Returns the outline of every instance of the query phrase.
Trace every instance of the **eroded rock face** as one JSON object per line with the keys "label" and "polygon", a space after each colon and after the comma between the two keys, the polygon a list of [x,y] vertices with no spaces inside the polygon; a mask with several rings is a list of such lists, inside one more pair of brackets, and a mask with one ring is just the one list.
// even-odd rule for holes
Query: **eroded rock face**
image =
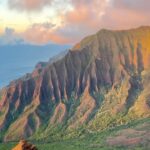
{"label": "eroded rock face", "polygon": [[21,140],[16,147],[15,147],[11,150],[38,150],[33,144],[26,142],[28,141],[22,140]]}
{"label": "eroded rock face", "polygon": [[[149,97],[148,88],[150,65],[150,27],[140,27],[142,28],[124,31],[116,31],[102,30],[96,34],[88,37],[84,39],[67,53],[63,58],[38,66],[33,72],[33,73],[15,81],[1,91],[0,110],[0,130],[8,132],[4,136],[4,141],[14,140],[18,140],[21,138],[26,138],[32,136],[45,122],[49,126],[60,124],[65,124],[68,128],[72,127],[76,128],[81,123],[86,124],[95,119],[94,117],[97,116],[97,112],[101,111],[106,112],[111,111],[110,115],[126,111],[127,115],[133,112],[141,117],[149,116],[150,112],[149,107]],[[103,104],[100,99],[100,98],[96,96],[98,94],[103,95]]]}

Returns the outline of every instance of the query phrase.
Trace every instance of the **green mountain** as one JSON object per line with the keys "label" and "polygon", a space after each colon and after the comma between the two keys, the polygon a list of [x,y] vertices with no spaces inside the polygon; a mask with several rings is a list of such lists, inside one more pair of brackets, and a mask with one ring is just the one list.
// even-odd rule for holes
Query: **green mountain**
{"label": "green mountain", "polygon": [[[39,63],[33,72],[15,81],[12,81],[9,86],[2,89],[0,93],[0,125],[1,141],[17,141],[23,138],[40,141],[49,142],[47,141],[66,140],[82,137],[87,138],[88,135],[96,139],[96,135],[102,132],[107,132],[114,129],[116,131],[116,135],[112,137],[110,135],[105,142],[110,145],[132,145],[146,142],[149,133],[149,129],[150,105],[150,95],[149,91],[150,87],[149,80],[150,82],[150,27],[141,27],[136,29],[117,31],[106,30],[104,29],[91,36],[87,37],[77,44],[66,54],[62,57],[56,58],[43,65]],[[134,129],[123,129],[119,132],[117,128],[130,124],[137,121],[139,124],[140,131],[138,131],[138,125],[136,125]],[[133,138],[133,143],[128,139],[128,135],[137,137],[137,139]],[[145,133],[141,133],[144,125]],[[144,136],[143,141],[139,136]]]}

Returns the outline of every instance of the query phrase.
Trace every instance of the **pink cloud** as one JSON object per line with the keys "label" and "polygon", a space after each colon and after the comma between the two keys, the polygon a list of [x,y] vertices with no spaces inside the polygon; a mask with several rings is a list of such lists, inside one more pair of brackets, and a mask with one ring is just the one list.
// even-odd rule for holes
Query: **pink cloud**
{"label": "pink cloud", "polygon": [[63,23],[62,26],[58,28],[57,32],[62,35],[70,41],[74,41],[74,43],[78,41],[89,34],[91,34],[99,30],[100,28],[102,15],[103,15],[108,4],[108,0],[100,0],[102,1],[96,0],[71,0],[73,7],[73,9],[65,13],[67,14],[63,15],[62,16]]}
{"label": "pink cloud", "polygon": [[[150,2],[145,0],[143,1],[145,2],[144,5],[142,4],[143,0],[132,1],[126,0],[113,0],[112,3],[113,1],[112,5],[109,5],[105,11],[105,13],[102,18],[101,21],[102,22],[101,25],[102,26],[106,28],[117,29],[122,29],[133,28],[138,27],[144,25],[150,25],[150,14],[148,13],[147,12],[147,7],[149,7],[150,9]],[[145,6],[145,10],[144,8]]]}
{"label": "pink cloud", "polygon": [[108,0],[100,0],[102,1],[96,0],[72,0],[72,3],[74,7],[74,9],[66,14],[65,19],[66,19],[65,21],[70,23],[83,24],[86,26],[92,27],[95,28],[99,27],[100,21],[101,21],[101,17],[105,12],[105,10],[108,4]]}
{"label": "pink cloud", "polygon": [[47,24],[37,24],[31,25],[33,26],[29,28],[23,33],[22,34],[22,35],[26,41],[29,41],[33,43],[44,44],[49,43],[47,42],[62,43],[67,43],[68,41],[68,39],[67,39],[61,35],[57,34],[56,30],[52,28],[56,25],[54,25],[50,23],[45,23]]}
{"label": "pink cloud", "polygon": [[[137,27],[143,25],[150,25],[150,15],[149,11],[150,7],[150,1],[146,0],[138,0],[134,1],[128,0],[70,0],[70,4],[72,5],[73,9],[69,10],[62,14],[60,12],[58,13],[62,20],[62,24],[60,26],[56,26],[50,23],[38,24],[34,24],[23,33],[22,34],[24,38],[33,42],[41,43],[45,43],[50,41],[58,43],[75,43],[79,41],[84,37],[90,34],[94,33],[102,28],[119,29],[123,29]],[[25,9],[25,8],[29,10],[34,9],[41,9],[52,2],[52,0],[9,0],[12,4],[10,5],[20,9]],[[63,0],[66,1],[68,0]]]}
{"label": "pink cloud", "polygon": [[40,10],[42,9],[46,6],[52,3],[50,2],[53,0],[8,0],[8,4],[11,9],[15,9],[23,11],[22,10],[28,11],[39,10]]}
{"label": "pink cloud", "polygon": [[101,18],[101,12],[102,14],[107,4],[107,0],[102,0],[100,3],[99,0],[92,0],[94,1],[88,0],[72,0],[72,4],[74,8],[74,9],[69,11],[62,15],[61,14],[62,21],[63,23],[59,26],[55,28],[55,25],[54,25],[50,23],[38,24],[34,24],[23,33],[22,34],[25,39],[34,43],[45,43],[49,42],[62,43],[75,43],[85,36],[89,34],[93,33],[99,29],[100,22]]}
{"label": "pink cloud", "polygon": [[59,33],[60,32],[70,40],[70,38],[74,40],[71,41],[81,41],[79,40],[87,35],[92,34],[101,29],[101,28],[120,29],[134,28],[137,27],[144,25],[150,25],[150,15],[148,12],[150,8],[150,1],[144,0],[130,1],[132,0],[91,0],[72,0],[72,3],[74,7],[74,9],[66,13],[63,17],[64,25],[59,29]]}

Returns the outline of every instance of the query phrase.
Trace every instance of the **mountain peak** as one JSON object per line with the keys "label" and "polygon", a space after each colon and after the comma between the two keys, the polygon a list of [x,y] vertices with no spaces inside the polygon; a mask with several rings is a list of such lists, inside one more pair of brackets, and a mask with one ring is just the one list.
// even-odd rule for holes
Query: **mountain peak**
{"label": "mountain peak", "polygon": [[[82,49],[84,47],[90,44],[90,43],[92,43],[93,40],[95,40],[101,37],[102,40],[106,39],[107,40],[106,37],[108,38],[108,40],[111,39],[112,36],[116,37],[116,38],[121,38],[125,36],[127,37],[128,36],[130,38],[133,37],[134,40],[136,40],[136,43],[139,40],[140,41],[141,38],[145,37],[146,38],[146,36],[143,35],[146,33],[147,36],[148,36],[148,33],[145,32],[150,32],[150,26],[142,26],[137,28],[129,29],[128,30],[110,30],[110,29],[102,29],[95,34],[85,37],[83,40],[80,41],[79,43],[78,43],[72,48],[72,50],[79,50],[79,49]],[[148,39],[149,37],[147,37]],[[109,36],[111,36],[109,37]],[[147,41],[147,39],[146,40]]]}

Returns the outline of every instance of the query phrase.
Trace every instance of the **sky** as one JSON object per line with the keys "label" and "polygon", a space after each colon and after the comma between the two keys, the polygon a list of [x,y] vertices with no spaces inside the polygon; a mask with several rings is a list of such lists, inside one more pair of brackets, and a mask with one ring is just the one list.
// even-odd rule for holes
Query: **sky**
{"label": "sky", "polygon": [[12,44],[17,42],[21,42],[39,44],[53,43],[66,44],[73,44],[79,41],[84,37],[88,35],[93,34],[102,28],[119,30],[120,29],[124,29],[135,28],[141,26],[150,25],[150,12],[149,14],[150,6],[150,0],[0,0],[0,44]]}

